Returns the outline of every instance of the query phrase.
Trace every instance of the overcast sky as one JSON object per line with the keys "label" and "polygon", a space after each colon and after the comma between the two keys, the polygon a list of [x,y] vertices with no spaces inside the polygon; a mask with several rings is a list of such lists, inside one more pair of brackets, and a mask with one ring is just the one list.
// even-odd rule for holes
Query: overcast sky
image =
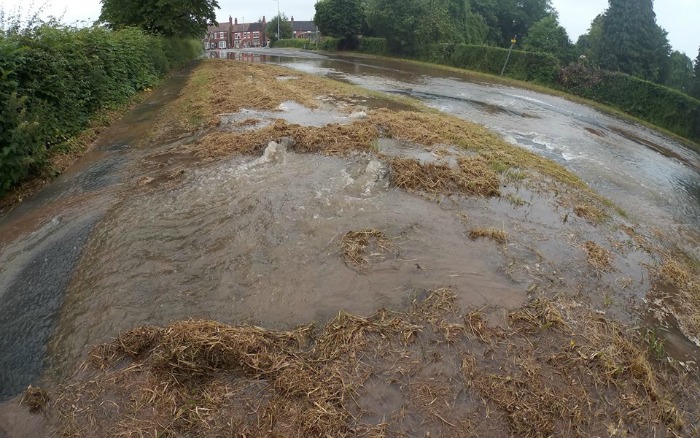
{"label": "overcast sky", "polygon": [[[655,0],[655,8],[658,23],[669,32],[669,39],[674,49],[684,52],[692,59],[696,59],[700,42],[700,0]],[[573,42],[588,29],[593,18],[607,7],[607,0],[551,0],[559,14],[560,22],[567,30]],[[269,19],[277,14],[277,0],[259,0],[252,2],[245,2],[233,0],[218,0],[221,7],[217,17],[220,22],[228,20],[229,15],[245,21],[256,21],[264,15]],[[63,16],[63,22],[70,23],[75,21],[94,20],[100,15],[100,0],[48,0],[44,15]],[[315,0],[279,0],[280,10],[288,16],[292,16],[297,20],[313,20]],[[19,4],[23,6],[25,16],[27,10],[35,11],[44,2],[38,0],[30,7],[31,1],[23,0],[0,0],[0,4],[6,11],[16,11]]]}

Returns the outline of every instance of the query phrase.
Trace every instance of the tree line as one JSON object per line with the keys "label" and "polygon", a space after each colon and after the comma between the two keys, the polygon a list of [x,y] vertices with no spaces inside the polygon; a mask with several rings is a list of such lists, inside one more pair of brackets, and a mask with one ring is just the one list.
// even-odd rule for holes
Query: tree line
{"label": "tree line", "polygon": [[357,35],[385,38],[392,54],[417,57],[425,56],[439,44],[465,44],[510,47],[512,38],[516,40],[515,47],[522,50],[553,54],[564,64],[581,62],[591,67],[625,73],[679,90],[700,99],[700,50],[694,63],[686,54],[672,50],[665,30],[657,24],[652,0],[609,0],[608,8],[593,20],[588,31],[573,43],[559,21],[557,12],[549,0],[321,0],[316,5],[316,14],[314,20],[323,34],[344,39],[347,47],[357,43]]}

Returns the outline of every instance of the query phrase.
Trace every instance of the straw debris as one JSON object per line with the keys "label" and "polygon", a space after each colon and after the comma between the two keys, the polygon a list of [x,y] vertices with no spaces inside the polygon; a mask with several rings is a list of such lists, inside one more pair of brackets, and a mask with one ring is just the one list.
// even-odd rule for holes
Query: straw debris
{"label": "straw debris", "polygon": [[469,237],[475,240],[479,238],[489,238],[501,244],[507,243],[508,235],[506,231],[498,229],[491,227],[486,228],[474,228],[469,231]]}
{"label": "straw debris", "polygon": [[36,413],[44,411],[49,401],[49,397],[46,391],[39,387],[35,387],[30,384],[27,389],[26,389],[20,402],[20,404],[24,405],[28,407],[31,413]]}
{"label": "straw debris", "polygon": [[587,260],[594,268],[600,271],[606,271],[611,269],[612,263],[612,257],[610,251],[591,241],[586,241],[584,247],[587,253]]}
{"label": "straw debris", "polygon": [[493,196],[500,196],[498,176],[489,167],[483,157],[475,156],[458,159],[458,167],[454,168],[446,164],[430,163],[422,163],[415,159],[401,158],[390,158],[391,172],[391,181],[394,186],[412,192],[424,192],[430,194],[464,194],[488,197]]}
{"label": "straw debris", "polygon": [[652,361],[641,337],[573,303],[538,300],[510,313],[506,329],[490,327],[477,310],[461,316],[455,293],[446,287],[429,292],[424,300],[418,300],[405,312],[379,311],[369,317],[340,313],[315,334],[310,325],[287,331],[274,331],[252,326],[231,326],[209,321],[182,321],[169,326],[137,328],[94,350],[100,361],[90,362],[52,397],[58,436],[283,436],[315,437],[378,436],[607,436],[609,424],[640,437],[663,435],[691,436],[700,417],[696,408],[699,384],[679,368]]}
{"label": "straw debris", "polygon": [[375,259],[382,259],[385,253],[391,249],[392,243],[383,232],[375,229],[364,229],[357,231],[350,231],[345,234],[340,241],[341,251],[341,256],[347,266],[366,267],[370,258]]}

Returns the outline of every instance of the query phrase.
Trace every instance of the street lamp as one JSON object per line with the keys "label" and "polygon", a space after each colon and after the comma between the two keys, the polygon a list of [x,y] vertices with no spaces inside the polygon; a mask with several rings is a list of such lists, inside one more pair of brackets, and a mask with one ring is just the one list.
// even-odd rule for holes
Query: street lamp
{"label": "street lamp", "polygon": [[274,0],[272,1],[276,1],[278,5],[278,12],[277,21],[278,19],[277,28],[277,38],[278,40],[281,39],[280,36],[280,22],[281,18],[280,13],[280,5],[279,0]]}

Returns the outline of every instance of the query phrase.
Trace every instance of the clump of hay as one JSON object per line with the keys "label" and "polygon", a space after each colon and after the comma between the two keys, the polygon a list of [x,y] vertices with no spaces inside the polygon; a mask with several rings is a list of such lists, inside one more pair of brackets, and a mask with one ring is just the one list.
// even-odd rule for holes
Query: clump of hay
{"label": "clump of hay", "polygon": [[479,238],[489,238],[501,244],[507,243],[508,235],[506,231],[492,227],[484,228],[479,227],[477,228],[472,228],[468,234],[470,238],[475,240]]}
{"label": "clump of hay", "polygon": [[586,241],[584,247],[587,253],[587,260],[595,269],[603,271],[611,269],[612,263],[612,257],[610,251],[606,249],[591,241]]}
{"label": "clump of hay", "polygon": [[655,291],[660,293],[669,310],[673,313],[685,335],[692,339],[700,340],[700,275],[698,275],[697,268],[693,268],[692,261],[686,262],[681,259],[668,256],[657,271]]}
{"label": "clump of hay", "polygon": [[[491,327],[477,310],[461,316],[455,293],[446,287],[429,293],[404,312],[379,311],[367,318],[342,312],[315,335],[310,325],[287,331],[275,331],[249,326],[231,326],[210,321],[181,321],[166,327],[145,327],[126,332],[112,342],[93,349],[94,360],[68,384],[60,387],[51,407],[56,410],[57,433],[62,436],[261,436],[400,436],[410,429],[412,435],[458,436],[604,436],[611,424],[642,437],[662,433],[690,436],[699,417],[696,409],[698,382],[671,365],[650,361],[643,339],[579,305],[561,301],[553,302],[541,299],[509,313],[506,327]],[[367,383],[372,379],[397,394],[400,402],[388,411],[381,398]]]}
{"label": "clump of hay", "polygon": [[[341,257],[348,266],[352,265],[360,267],[366,267],[369,261],[369,257],[376,256],[380,256],[387,252],[392,246],[392,242],[387,237],[384,232],[374,229],[365,229],[357,231],[350,231],[345,234],[340,241],[341,251]],[[367,253],[369,248],[370,254]]]}
{"label": "clump of hay", "polygon": [[576,215],[594,223],[599,223],[603,219],[605,215],[601,210],[596,207],[589,204],[576,204],[573,209]]}
{"label": "clump of hay", "polygon": [[26,406],[29,408],[30,412],[35,413],[43,411],[49,401],[49,397],[46,391],[39,387],[35,387],[30,384],[27,389],[26,389],[20,402],[21,404]]}
{"label": "clump of hay", "polygon": [[328,155],[346,155],[353,152],[363,151],[367,152],[371,150],[373,142],[378,137],[378,133],[372,125],[363,121],[359,121],[349,125],[334,124],[323,127],[307,127],[288,123],[277,119],[273,124],[253,131],[231,132],[216,132],[209,134],[192,144],[183,147],[198,158],[218,158],[235,154],[243,154],[256,155],[261,153],[270,141],[276,141],[284,137],[288,137],[294,140],[294,145],[290,150],[300,153],[318,153]]}
{"label": "clump of hay", "polygon": [[454,168],[447,164],[433,163],[422,163],[415,159],[403,158],[394,158],[390,159],[391,171],[390,178],[394,186],[412,192],[423,192],[431,194],[449,194],[456,193],[488,197],[500,195],[498,176],[492,171],[483,157],[475,156],[473,157],[463,157],[458,160],[458,167]]}

